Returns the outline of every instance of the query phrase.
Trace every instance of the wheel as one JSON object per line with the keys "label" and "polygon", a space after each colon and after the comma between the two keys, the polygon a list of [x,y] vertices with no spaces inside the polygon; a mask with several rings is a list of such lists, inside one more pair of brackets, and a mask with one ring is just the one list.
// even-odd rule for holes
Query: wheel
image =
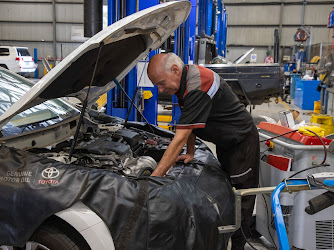
{"label": "wheel", "polygon": [[56,217],[51,217],[36,230],[26,244],[26,250],[60,250],[58,249],[67,250],[90,250],[89,246],[82,236],[71,226],[65,222],[61,220]]}

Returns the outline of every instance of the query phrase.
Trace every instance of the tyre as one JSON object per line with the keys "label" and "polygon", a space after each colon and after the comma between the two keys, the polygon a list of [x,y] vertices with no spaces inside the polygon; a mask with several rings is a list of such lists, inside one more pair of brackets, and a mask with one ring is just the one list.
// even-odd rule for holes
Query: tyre
{"label": "tyre", "polygon": [[31,237],[27,243],[25,249],[34,250],[38,250],[42,249],[49,250],[90,250],[89,246],[82,236],[71,226],[65,222],[61,220],[56,217],[51,217],[36,230]]}

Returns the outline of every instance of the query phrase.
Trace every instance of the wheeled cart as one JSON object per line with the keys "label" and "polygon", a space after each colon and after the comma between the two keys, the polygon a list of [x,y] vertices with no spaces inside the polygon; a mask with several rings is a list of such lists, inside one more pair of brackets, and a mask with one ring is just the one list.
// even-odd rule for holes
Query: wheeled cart
{"label": "wheeled cart", "polygon": [[[327,138],[318,138],[314,136],[306,136],[292,130],[292,129],[269,123],[259,123],[259,129],[260,141],[264,141],[260,144],[262,154],[260,164],[260,187],[277,186],[284,180],[294,175],[299,178],[306,178],[308,174],[317,174],[325,172],[334,172],[334,157],[331,152],[332,140]],[[282,209],[282,213],[287,231],[290,246],[302,249],[334,249],[334,207],[332,206],[325,209],[314,214],[310,214],[304,209],[309,206],[309,200],[327,191],[323,189],[316,190],[309,190],[291,194],[287,193],[282,194],[279,199]],[[271,208],[272,204],[269,194],[259,194],[256,200],[256,230],[273,244],[278,245],[277,229],[274,222],[275,217]],[[268,139],[285,133],[289,133],[285,135],[272,140],[273,144],[273,148],[269,150],[267,141]],[[269,159],[275,157],[274,161]]]}

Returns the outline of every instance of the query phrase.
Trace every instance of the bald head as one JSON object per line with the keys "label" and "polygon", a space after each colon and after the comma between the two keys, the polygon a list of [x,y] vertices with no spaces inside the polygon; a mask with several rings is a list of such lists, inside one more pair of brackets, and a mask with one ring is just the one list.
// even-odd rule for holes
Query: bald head
{"label": "bald head", "polygon": [[150,61],[148,66],[147,73],[149,78],[153,84],[157,86],[160,93],[165,93],[171,95],[175,94],[179,88],[184,64],[178,56],[173,53],[169,53],[167,54],[158,54],[153,56]]}
{"label": "bald head", "polygon": [[155,54],[150,60],[150,61],[148,65],[147,72],[149,79],[150,77],[150,80],[152,75],[153,77],[158,74],[159,74],[163,71],[165,71],[165,68],[163,62],[167,60],[166,59],[167,54]]}

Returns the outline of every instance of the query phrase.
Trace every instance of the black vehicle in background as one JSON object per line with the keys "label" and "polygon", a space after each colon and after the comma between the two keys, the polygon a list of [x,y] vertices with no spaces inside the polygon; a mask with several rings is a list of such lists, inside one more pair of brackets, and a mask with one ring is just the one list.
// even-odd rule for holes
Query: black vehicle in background
{"label": "black vehicle in background", "polygon": [[283,80],[283,72],[281,72],[279,64],[276,63],[272,64],[207,64],[202,66],[209,68],[217,73],[228,83],[244,105],[259,105],[268,102],[270,98],[279,96],[282,94]]}

